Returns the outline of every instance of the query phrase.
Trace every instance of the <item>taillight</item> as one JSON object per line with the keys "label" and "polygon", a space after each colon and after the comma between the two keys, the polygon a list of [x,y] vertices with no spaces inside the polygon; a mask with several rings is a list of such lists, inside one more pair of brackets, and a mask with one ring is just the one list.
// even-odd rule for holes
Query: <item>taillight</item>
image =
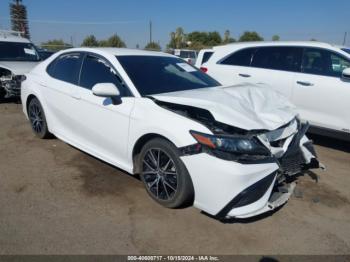
{"label": "taillight", "polygon": [[205,73],[209,72],[208,71],[208,68],[206,67],[200,67],[200,70]]}

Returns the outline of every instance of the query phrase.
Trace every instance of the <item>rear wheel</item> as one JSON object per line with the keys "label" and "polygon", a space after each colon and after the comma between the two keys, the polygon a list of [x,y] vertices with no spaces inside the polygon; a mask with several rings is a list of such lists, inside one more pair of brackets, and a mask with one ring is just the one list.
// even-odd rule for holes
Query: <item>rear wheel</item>
{"label": "rear wheel", "polygon": [[141,152],[140,159],[141,180],[142,180],[148,193],[155,201],[168,208],[175,208],[193,204],[194,191],[192,182],[187,170],[180,158],[180,155],[177,148],[170,142],[164,139],[156,138],[146,143]]}
{"label": "rear wheel", "polygon": [[48,128],[45,115],[42,107],[38,99],[37,98],[33,98],[30,102],[28,108],[28,114],[31,125],[33,131],[39,138],[44,139],[49,138],[51,135],[49,131],[48,132]]}

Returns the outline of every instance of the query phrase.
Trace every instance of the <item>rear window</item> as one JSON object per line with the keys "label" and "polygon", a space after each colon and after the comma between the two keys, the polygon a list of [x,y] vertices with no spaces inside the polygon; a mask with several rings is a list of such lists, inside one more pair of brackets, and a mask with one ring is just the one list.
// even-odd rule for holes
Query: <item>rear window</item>
{"label": "rear window", "polygon": [[247,49],[240,50],[236,52],[235,52],[222,60],[220,63],[221,64],[227,65],[244,66],[250,66],[251,60],[256,48],[245,48]]}
{"label": "rear window", "polygon": [[64,54],[59,57],[55,60],[48,66],[47,71],[49,75],[56,79],[74,84],[78,84],[78,79],[81,62],[81,57],[79,53],[71,53],[67,54]]}
{"label": "rear window", "polygon": [[204,52],[202,62],[202,64],[206,63],[210,58],[213,54],[213,52]]}
{"label": "rear window", "polygon": [[196,53],[193,51],[180,51],[180,55],[178,55],[182,58],[188,58],[195,59],[196,57]]}
{"label": "rear window", "polygon": [[180,59],[173,57],[151,56],[118,56],[117,58],[132,81],[142,96],[156,94],[188,90],[218,86],[220,85],[216,80]]}

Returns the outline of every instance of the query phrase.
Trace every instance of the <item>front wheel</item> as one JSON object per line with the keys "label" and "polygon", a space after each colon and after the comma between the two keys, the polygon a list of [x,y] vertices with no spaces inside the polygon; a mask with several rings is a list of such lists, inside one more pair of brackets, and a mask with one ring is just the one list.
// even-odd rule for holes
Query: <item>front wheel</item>
{"label": "front wheel", "polygon": [[33,131],[39,138],[44,139],[51,137],[51,135],[48,129],[46,118],[42,107],[38,99],[37,98],[33,98],[30,102],[28,108],[28,114],[31,125]]}
{"label": "front wheel", "polygon": [[193,203],[194,191],[192,181],[185,166],[179,157],[180,155],[178,149],[170,142],[164,139],[158,138],[148,141],[141,151],[140,160],[141,179],[143,182],[149,195],[157,202],[162,205],[169,208],[176,208],[189,205]]}

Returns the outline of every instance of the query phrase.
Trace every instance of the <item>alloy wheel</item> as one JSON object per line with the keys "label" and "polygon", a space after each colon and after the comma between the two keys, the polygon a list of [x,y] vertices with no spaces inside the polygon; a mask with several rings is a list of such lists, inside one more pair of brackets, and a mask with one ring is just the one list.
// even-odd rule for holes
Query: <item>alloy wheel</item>
{"label": "alloy wheel", "polygon": [[42,132],[43,128],[43,116],[42,111],[40,107],[37,103],[31,103],[29,107],[29,116],[32,127],[35,132],[39,134]]}
{"label": "alloy wheel", "polygon": [[167,201],[173,199],[177,191],[178,181],[178,176],[175,165],[173,160],[167,153],[162,150],[158,148],[150,148],[145,154],[143,160],[143,165],[142,174],[146,183],[146,185],[153,196],[160,200]]}

